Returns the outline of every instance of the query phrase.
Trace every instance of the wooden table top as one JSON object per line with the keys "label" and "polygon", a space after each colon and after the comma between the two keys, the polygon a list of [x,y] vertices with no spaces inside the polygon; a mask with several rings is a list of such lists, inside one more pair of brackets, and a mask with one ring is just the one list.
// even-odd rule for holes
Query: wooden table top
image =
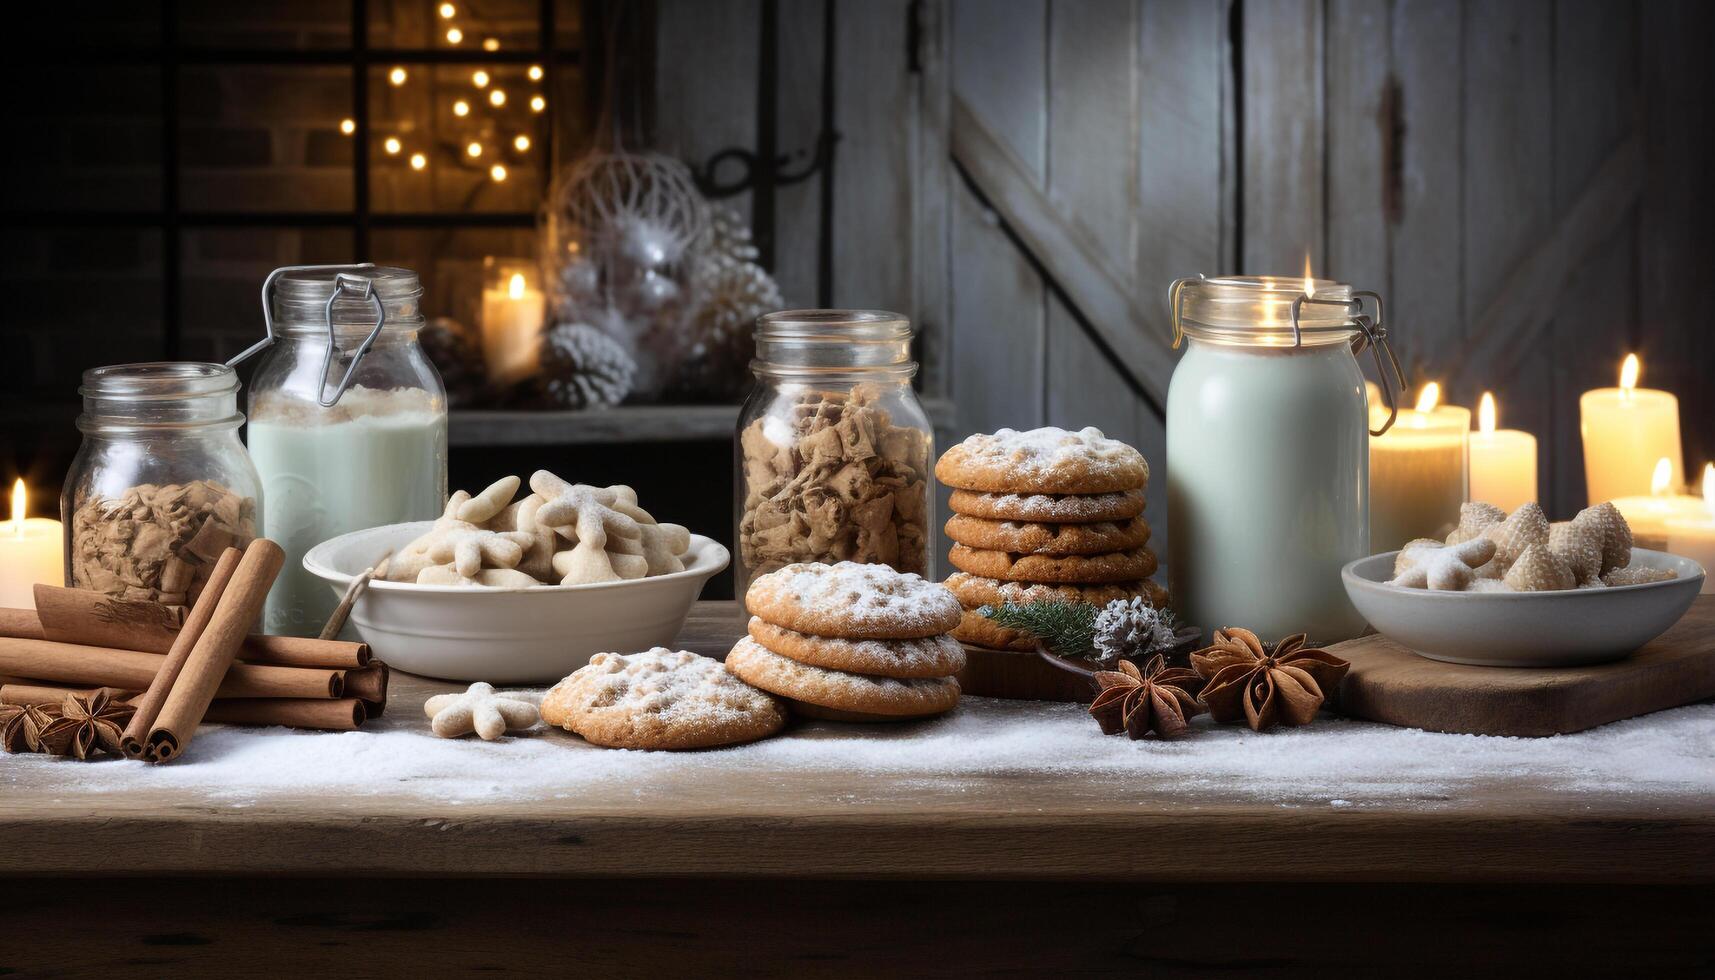
{"label": "wooden table top", "polygon": [[[1118,774],[999,768],[945,778],[910,778],[861,768],[820,770],[682,766],[651,773],[647,790],[623,778],[595,782],[572,793],[448,802],[394,794],[267,793],[238,807],[185,793],[104,788],[89,764],[8,767],[0,759],[0,876],[48,874],[767,876],[855,878],[1090,878],[1163,881],[1715,881],[1715,799],[1699,794],[1662,795],[1635,788],[1567,795],[1525,780],[1491,777],[1355,807],[1303,806],[1211,788],[1164,787]],[[720,655],[742,628],[731,603],[699,603],[681,638],[685,648]],[[420,702],[454,685],[396,675],[385,723],[426,730]]]}

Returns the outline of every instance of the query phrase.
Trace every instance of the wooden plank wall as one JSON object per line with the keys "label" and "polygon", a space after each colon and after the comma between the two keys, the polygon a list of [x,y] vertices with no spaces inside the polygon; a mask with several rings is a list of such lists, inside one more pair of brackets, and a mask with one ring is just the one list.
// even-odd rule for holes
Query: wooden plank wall
{"label": "wooden plank wall", "polygon": [[1202,272],[1297,273],[1307,255],[1317,272],[1386,294],[1398,348],[1414,386],[1435,379],[1462,405],[1494,389],[1506,424],[1538,434],[1545,506],[1564,516],[1584,503],[1577,394],[1611,383],[1626,351],[1640,352],[1650,381],[1680,394],[1688,471],[1715,456],[1715,333],[1697,317],[1698,285],[1713,261],[1710,205],[1711,7],[1696,0],[1507,0],[950,0],[954,159],[965,179],[953,189],[951,388],[967,430],[1040,424],[1099,425],[1161,459],[1161,422],[1149,380],[1159,366],[1127,363],[1099,341],[1114,325],[1089,321],[1076,284],[1044,275],[1045,257],[1019,253],[1037,234],[1030,214],[1009,214],[1013,192],[983,183],[992,161],[961,158],[986,144],[958,138],[959,122],[992,135],[1059,211],[1067,235],[1094,242],[1126,274],[1142,314],[1130,330],[1162,331],[1165,287],[1174,277]]}
{"label": "wooden plank wall", "polygon": [[[656,143],[693,161],[757,142],[759,65],[775,58],[780,152],[808,152],[823,122],[820,92],[827,32],[833,30],[836,150],[832,219],[835,275],[828,285],[817,276],[821,189],[813,179],[778,191],[775,269],[790,302],[811,306],[825,286],[833,304],[906,310],[923,329],[924,390],[957,401],[957,435],[1008,426],[1093,424],[1137,444],[1158,467],[1164,458],[1160,405],[1170,369],[1164,289],[1178,275],[1230,272],[1297,274],[1307,256],[1318,274],[1378,290],[1388,298],[1394,336],[1413,385],[1435,379],[1462,405],[1497,391],[1504,423],[1539,435],[1545,505],[1564,516],[1584,500],[1577,394],[1611,382],[1626,351],[1643,355],[1646,380],[1680,394],[1689,471],[1715,457],[1715,332],[1699,320],[1700,283],[1715,262],[1710,204],[1712,6],[1696,0],[1507,0],[838,0],[656,0]],[[759,22],[769,8],[778,16],[775,50],[761,50]],[[1151,494],[1150,523],[1163,534],[1162,494]],[[728,201],[748,215],[748,194]]]}

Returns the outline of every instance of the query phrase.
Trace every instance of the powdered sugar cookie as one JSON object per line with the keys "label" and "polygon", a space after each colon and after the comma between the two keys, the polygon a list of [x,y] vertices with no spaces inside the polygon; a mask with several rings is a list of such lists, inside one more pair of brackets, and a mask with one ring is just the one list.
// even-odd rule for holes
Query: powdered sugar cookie
{"label": "powdered sugar cookie", "polygon": [[775,699],[740,680],[712,658],[659,648],[632,655],[601,653],[552,688],[542,700],[541,718],[602,746],[639,749],[698,749],[742,743],[769,736],[785,725],[785,708]]}
{"label": "powdered sugar cookie", "polygon": [[796,563],[753,579],[744,598],[747,610],[767,622],[802,633],[854,639],[905,639],[927,637],[947,632],[960,621],[960,603],[946,589],[915,574],[899,572],[888,566],[842,562],[836,564]]}
{"label": "powdered sugar cookie", "polygon": [[952,677],[903,679],[869,676],[830,670],[806,664],[772,652],[747,636],[740,638],[726,658],[726,668],[746,683],[785,697],[841,712],[894,717],[921,717],[943,713],[956,705],[961,690]]}
{"label": "powdered sugar cookie", "polygon": [[1165,588],[1151,580],[1102,584],[1050,584],[1004,581],[957,571],[949,576],[944,583],[967,609],[975,609],[981,606],[1056,600],[1104,605],[1113,600],[1144,596],[1156,607],[1167,605],[1168,594]]}
{"label": "powdered sugar cookie", "polygon": [[944,634],[927,638],[899,640],[852,640],[808,635],[773,625],[753,616],[747,625],[750,637],[767,649],[800,662],[829,669],[869,675],[903,678],[950,676],[964,667],[965,656],[957,641]]}
{"label": "powdered sugar cookie", "polygon": [[1148,467],[1140,452],[1125,443],[1105,437],[1099,429],[1089,427],[1073,432],[1054,426],[1023,431],[1001,429],[992,434],[974,434],[945,452],[936,465],[936,477],[949,486],[969,490],[1039,494],[1095,494],[1141,489],[1147,485]]}
{"label": "powdered sugar cookie", "polygon": [[1064,523],[1084,523],[1125,520],[1142,514],[1145,508],[1145,495],[1142,489],[1099,494],[1042,494],[985,492],[956,489],[950,495],[949,506],[954,513],[982,519]]}
{"label": "powdered sugar cookie", "polygon": [[1021,555],[1008,552],[973,549],[956,543],[949,551],[949,559],[955,567],[974,575],[1003,580],[1042,583],[1101,583],[1131,581],[1148,577],[1156,571],[1157,559],[1148,548],[1096,555],[1053,556],[1049,555]]}
{"label": "powdered sugar cookie", "polygon": [[1063,555],[1093,555],[1139,548],[1146,544],[1151,534],[1149,524],[1140,518],[1117,522],[1074,523],[1069,524],[988,520],[956,514],[946,522],[945,531],[953,541],[974,549],[1003,551],[1024,554]]}

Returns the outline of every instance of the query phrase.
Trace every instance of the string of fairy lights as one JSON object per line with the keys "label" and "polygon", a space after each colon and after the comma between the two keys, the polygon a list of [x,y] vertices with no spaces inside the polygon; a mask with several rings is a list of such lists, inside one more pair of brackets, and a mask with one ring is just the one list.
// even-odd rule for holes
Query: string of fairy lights
{"label": "string of fairy lights", "polygon": [[[546,111],[547,100],[538,87],[521,103],[514,99],[488,70],[478,68],[470,73],[471,94],[454,99],[449,108],[455,119],[487,122],[486,132],[461,140],[463,149],[450,155],[466,168],[480,168],[486,165],[489,178],[497,184],[508,179],[507,152],[522,156],[531,149],[534,139],[517,124],[517,118],[529,119]],[[379,144],[387,157],[400,160],[413,171],[424,172],[431,166],[430,147],[414,145],[410,131],[386,134]],[[444,37],[449,47],[463,46],[467,32],[458,24],[459,8],[452,2],[443,2],[436,10],[444,26]],[[386,81],[395,88],[402,88],[412,80],[411,72],[401,64],[389,69]],[[524,72],[529,82],[538,86],[546,76],[541,65],[532,63]],[[500,50],[500,39],[490,36],[481,41],[481,49],[490,53]],[[356,134],[355,119],[344,118],[338,127],[346,137]],[[509,138],[493,135],[510,123],[515,132]],[[527,108],[528,116],[521,113],[520,108]]]}

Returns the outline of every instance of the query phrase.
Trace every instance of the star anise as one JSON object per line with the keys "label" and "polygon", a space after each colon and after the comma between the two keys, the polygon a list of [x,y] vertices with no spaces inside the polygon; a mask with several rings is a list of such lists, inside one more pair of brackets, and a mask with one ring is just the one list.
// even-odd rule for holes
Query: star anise
{"label": "star anise", "polygon": [[1269,647],[1249,630],[1231,627],[1215,631],[1212,646],[1191,653],[1192,666],[1207,682],[1201,693],[1212,717],[1219,722],[1246,721],[1253,730],[1262,731],[1280,724],[1295,726],[1311,722],[1325,699],[1325,692],[1335,689],[1350,667],[1346,661],[1323,650],[1306,646],[1306,633],[1294,634]]}
{"label": "star anise", "polygon": [[1183,668],[1166,668],[1163,656],[1157,653],[1141,671],[1132,661],[1121,660],[1116,671],[1097,671],[1094,676],[1101,688],[1088,711],[1097,720],[1104,734],[1111,735],[1124,731],[1135,741],[1152,732],[1159,737],[1172,737],[1185,731],[1191,718],[1202,711],[1194,692],[1200,679],[1194,671]]}
{"label": "star anise", "polygon": [[6,704],[0,704],[0,748],[9,753],[33,751],[29,728],[29,714],[26,706]]}
{"label": "star anise", "polygon": [[88,758],[99,750],[119,755],[121,738],[125,726],[135,711],[131,705],[119,702],[110,689],[101,688],[86,696],[68,694],[60,708],[60,716],[39,733],[38,740],[42,750],[57,755],[71,755],[81,760]]}

